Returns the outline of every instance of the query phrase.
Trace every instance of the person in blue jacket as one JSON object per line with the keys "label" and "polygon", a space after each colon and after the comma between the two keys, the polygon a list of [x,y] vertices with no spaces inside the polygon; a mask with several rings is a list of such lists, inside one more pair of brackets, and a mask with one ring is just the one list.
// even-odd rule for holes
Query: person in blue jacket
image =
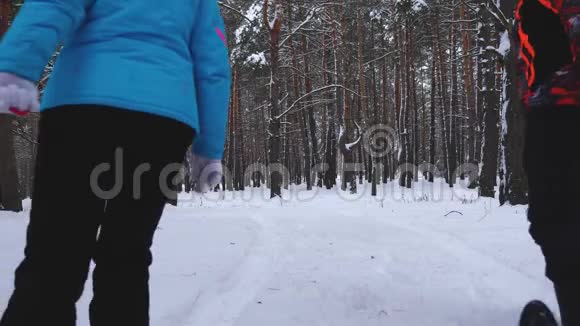
{"label": "person in blue jacket", "polygon": [[[76,304],[83,291],[91,260],[95,262],[90,318],[92,326],[149,326],[149,271],[152,240],[167,199],[176,196],[170,183],[191,142],[195,156],[193,173],[200,191],[210,190],[220,182],[222,175],[222,159],[229,102],[231,75],[224,25],[216,0],[174,0],[162,3],[152,0],[26,0],[11,27],[0,43],[0,114],[22,115],[40,109],[39,143],[32,205],[24,259],[15,272],[15,288],[0,322],[1,326],[55,325],[62,326],[76,325]],[[39,107],[37,90],[34,86],[54,52],[63,45]]]}

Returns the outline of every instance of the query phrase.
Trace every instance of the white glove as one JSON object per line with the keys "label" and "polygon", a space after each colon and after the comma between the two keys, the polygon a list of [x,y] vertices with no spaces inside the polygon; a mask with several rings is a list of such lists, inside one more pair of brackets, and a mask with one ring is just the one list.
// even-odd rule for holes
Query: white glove
{"label": "white glove", "polygon": [[31,112],[39,112],[39,93],[37,88],[32,82],[9,73],[0,72],[0,114],[13,114],[19,116],[24,116]]}
{"label": "white glove", "polygon": [[206,193],[211,191],[222,181],[223,175],[223,168],[221,160],[208,159],[194,154],[192,161],[192,180],[195,185],[195,191],[201,193]]}

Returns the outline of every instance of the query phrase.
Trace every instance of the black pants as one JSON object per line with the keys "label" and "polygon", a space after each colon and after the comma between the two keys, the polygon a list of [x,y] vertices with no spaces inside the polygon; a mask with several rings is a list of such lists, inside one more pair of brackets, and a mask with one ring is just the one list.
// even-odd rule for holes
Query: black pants
{"label": "black pants", "polygon": [[553,108],[531,112],[528,117],[527,138],[525,156],[525,165],[528,173],[530,202],[529,213],[531,235],[540,246],[545,256],[547,277],[554,282],[557,296],[559,301],[563,326],[576,326],[580,324],[580,175],[580,108]]}
{"label": "black pants", "polygon": [[[150,247],[167,198],[176,195],[163,184],[175,174],[176,163],[181,163],[187,148],[193,139],[193,129],[176,121],[142,113],[97,106],[68,106],[49,110],[41,114],[39,140],[35,182],[24,260],[16,271],[15,290],[0,322],[0,326],[27,326],[40,325],[73,326],[76,321],[75,305],[83,291],[92,259],[97,265],[93,275],[94,296],[90,306],[90,317],[92,326],[149,326],[149,267],[152,262]],[[107,167],[103,163],[109,163],[112,170],[96,173]]]}
{"label": "black pants", "polygon": [[580,108],[552,108],[541,111],[531,112],[528,116],[527,138],[525,156],[525,164],[529,180],[529,195],[530,199],[529,214],[531,225],[531,234],[541,247],[546,258],[547,266],[547,275],[553,282],[574,281],[580,281],[580,135]]}

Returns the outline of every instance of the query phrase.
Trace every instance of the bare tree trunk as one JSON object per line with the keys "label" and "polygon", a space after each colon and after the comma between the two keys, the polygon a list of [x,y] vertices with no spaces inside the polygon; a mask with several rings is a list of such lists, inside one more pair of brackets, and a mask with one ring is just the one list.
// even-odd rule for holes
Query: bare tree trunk
{"label": "bare tree trunk", "polygon": [[[450,51],[451,89],[451,93],[450,97],[451,103],[448,120],[449,130],[449,140],[448,154],[449,164],[448,168],[449,184],[452,188],[456,182],[454,173],[455,173],[458,165],[457,134],[457,114],[459,113],[458,92],[458,80],[457,55],[457,44],[456,39],[455,28],[453,25],[450,30]],[[455,9],[453,9],[453,17],[456,18]],[[453,7],[455,7],[456,1],[453,0]]]}
{"label": "bare tree trunk", "polygon": [[[501,170],[502,168],[504,177],[500,189],[500,200],[501,204],[508,203],[515,205],[523,205],[528,204],[528,192],[527,177],[523,167],[523,154],[525,139],[525,122],[523,110],[521,106],[522,101],[520,97],[517,78],[517,68],[518,54],[516,50],[515,37],[511,31],[511,26],[503,26],[503,36],[509,38],[510,48],[503,59],[502,97],[501,101],[502,107],[502,120],[503,120],[501,137],[502,161]],[[512,18],[515,7],[515,1],[511,0],[500,0],[501,9],[506,17]]]}
{"label": "bare tree trunk", "polygon": [[[325,143],[324,162],[328,166],[324,173],[324,185],[327,189],[331,189],[336,185],[337,171],[336,153],[337,135],[335,127],[336,123],[336,116],[338,99],[335,92],[332,99],[336,102],[331,109],[329,105],[325,105],[326,128]],[[325,45],[323,51],[323,69],[324,67],[323,77],[324,85],[329,85],[332,77],[332,64],[329,59],[331,50],[330,52],[326,47],[326,42],[332,42],[332,37],[324,37],[329,39],[324,42]]]}
{"label": "bare tree trunk", "polygon": [[[14,141],[12,127],[12,117],[5,115],[0,115],[0,210],[6,210],[18,212],[23,210],[21,199],[15,153],[14,148]],[[8,29],[11,18],[12,6],[11,1],[5,0],[0,0],[0,39]]]}
{"label": "bare tree trunk", "polygon": [[451,162],[452,156],[451,152],[450,129],[448,115],[450,110],[449,108],[447,80],[447,73],[444,53],[442,46],[441,35],[439,25],[440,21],[439,16],[438,9],[435,10],[435,18],[433,22],[435,31],[435,42],[437,50],[436,54],[439,71],[438,78],[439,76],[438,87],[440,96],[441,108],[440,112],[442,129],[442,136],[444,159],[445,178],[448,183],[452,185],[451,174]]}
{"label": "bare tree trunk", "polygon": [[[464,23],[462,27],[462,54],[464,55],[463,62],[463,85],[465,90],[466,100],[466,108],[468,121],[467,140],[468,151],[467,153],[468,161],[472,163],[477,161],[476,152],[478,134],[477,133],[477,114],[475,88],[473,59],[469,56],[467,54],[471,51],[472,43],[470,36],[467,30],[470,28],[468,23]],[[460,8],[460,19],[463,21],[467,21],[468,17],[466,11],[466,6],[464,2],[462,2]]]}
{"label": "bare tree trunk", "polygon": [[497,183],[498,149],[499,151],[499,97],[496,88],[496,64],[493,59],[491,52],[485,50],[487,46],[492,44],[492,26],[487,22],[490,14],[483,10],[482,12],[484,22],[480,28],[480,34],[479,36],[480,44],[479,48],[482,53],[479,63],[479,68],[482,74],[483,89],[480,91],[482,100],[481,105],[484,112],[483,129],[483,142],[482,163],[479,192],[481,196],[495,198],[495,187]]}
{"label": "bare tree trunk", "polygon": [[[269,165],[274,166],[281,163],[281,122],[279,116],[281,112],[279,103],[280,97],[279,59],[280,53],[279,45],[280,41],[280,34],[282,26],[282,20],[283,8],[281,0],[273,0],[273,19],[270,18],[269,7],[270,0],[265,0],[264,5],[264,25],[269,33],[270,43],[270,69],[271,73],[270,88],[270,117],[268,129],[269,133]],[[281,197],[282,175],[278,172],[274,172],[270,174],[270,180],[271,198],[277,197]]]}
{"label": "bare tree trunk", "polygon": [[502,120],[505,120],[502,130],[502,163],[501,168],[504,172],[505,179],[502,183],[500,198],[501,204],[509,203],[513,205],[523,205],[528,204],[528,197],[527,178],[523,166],[523,152],[525,140],[525,121],[516,79],[517,73],[517,55],[514,50],[516,48],[513,39],[511,49],[506,55],[504,61],[504,70],[502,98]]}
{"label": "bare tree trunk", "polygon": [[[436,115],[435,111],[436,103],[436,89],[437,91],[436,82],[436,64],[432,63],[431,91],[430,106],[430,114],[429,143],[429,162],[433,167],[436,163]],[[433,183],[435,177],[433,172],[431,172],[428,178],[429,182]]]}

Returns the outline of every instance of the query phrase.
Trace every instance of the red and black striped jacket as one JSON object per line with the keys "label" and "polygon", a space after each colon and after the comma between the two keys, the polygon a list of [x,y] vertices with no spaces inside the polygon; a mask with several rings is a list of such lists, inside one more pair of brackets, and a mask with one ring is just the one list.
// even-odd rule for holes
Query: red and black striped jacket
{"label": "red and black striped jacket", "polygon": [[522,80],[521,87],[525,106],[529,109],[545,107],[552,107],[571,106],[580,107],[580,0],[519,0],[516,10],[517,33]]}

